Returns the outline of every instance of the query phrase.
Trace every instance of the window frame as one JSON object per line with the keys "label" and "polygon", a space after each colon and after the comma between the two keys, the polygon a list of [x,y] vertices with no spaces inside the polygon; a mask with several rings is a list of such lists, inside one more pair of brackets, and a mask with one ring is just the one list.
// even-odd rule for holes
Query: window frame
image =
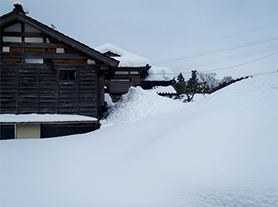
{"label": "window frame", "polygon": [[60,70],[59,71],[59,81],[66,82],[73,82],[77,80],[77,70],[62,69]]}

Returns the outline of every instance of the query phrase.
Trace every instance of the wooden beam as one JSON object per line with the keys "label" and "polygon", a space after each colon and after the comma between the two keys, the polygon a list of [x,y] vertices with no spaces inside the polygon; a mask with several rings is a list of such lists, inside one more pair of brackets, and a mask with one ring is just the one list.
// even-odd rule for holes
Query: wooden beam
{"label": "wooden beam", "polygon": [[31,48],[68,48],[70,47],[64,44],[54,43],[5,43],[7,44],[3,44],[3,46],[8,47],[18,47],[22,48],[20,47]]}
{"label": "wooden beam", "polygon": [[3,31],[2,36],[6,36],[21,37],[43,37],[41,38],[46,37],[43,33],[39,33],[27,32],[4,32]]}
{"label": "wooden beam", "polygon": [[31,58],[38,59],[42,58],[49,59],[86,59],[90,57],[80,54],[69,54],[65,53],[61,54],[53,53],[3,53],[5,52],[1,53],[1,57],[4,58]]}

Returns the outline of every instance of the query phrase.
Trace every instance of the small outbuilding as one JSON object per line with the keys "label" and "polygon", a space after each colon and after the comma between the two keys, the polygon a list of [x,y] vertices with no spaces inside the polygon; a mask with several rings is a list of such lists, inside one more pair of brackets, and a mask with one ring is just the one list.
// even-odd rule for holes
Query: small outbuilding
{"label": "small outbuilding", "polygon": [[119,61],[119,65],[116,69],[115,74],[111,80],[106,80],[106,86],[109,94],[110,94],[114,101],[118,100],[123,94],[127,93],[130,86],[141,86],[141,80],[145,78],[148,74],[148,70],[150,69],[150,62],[148,59],[124,50],[109,43],[103,45],[96,48],[94,48],[104,55]]}

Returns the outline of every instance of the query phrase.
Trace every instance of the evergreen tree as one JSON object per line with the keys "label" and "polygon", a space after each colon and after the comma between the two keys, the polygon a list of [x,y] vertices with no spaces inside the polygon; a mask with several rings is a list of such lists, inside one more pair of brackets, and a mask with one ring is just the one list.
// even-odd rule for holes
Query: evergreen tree
{"label": "evergreen tree", "polygon": [[194,96],[197,92],[199,84],[198,81],[197,75],[197,71],[195,70],[194,69],[191,73],[191,78],[186,82],[185,89],[185,93],[187,97],[188,98],[184,100],[184,102],[188,102],[192,101]]}
{"label": "evergreen tree", "polygon": [[181,72],[177,77],[178,84],[184,85],[185,84],[185,80]]}
{"label": "evergreen tree", "polygon": [[185,92],[185,85],[186,85],[184,77],[183,76],[181,72],[177,77],[177,81],[175,81],[174,85],[176,88],[179,94],[184,94]]}

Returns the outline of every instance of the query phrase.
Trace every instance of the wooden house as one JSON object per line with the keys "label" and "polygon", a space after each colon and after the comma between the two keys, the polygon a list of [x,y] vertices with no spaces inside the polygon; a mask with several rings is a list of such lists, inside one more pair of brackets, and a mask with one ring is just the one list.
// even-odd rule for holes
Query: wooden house
{"label": "wooden house", "polygon": [[[42,120],[38,122],[33,122],[29,120],[26,130],[31,129],[30,125],[36,124],[36,130],[41,130],[40,137],[46,137],[90,131],[98,128],[101,110],[104,105],[104,82],[111,79],[119,62],[61,33],[56,30],[41,23],[25,14],[19,4],[13,11],[0,17],[1,43],[0,70],[1,77],[0,82],[0,114],[15,114],[19,115],[26,114],[66,114],[87,116],[95,118],[84,122],[80,121],[52,121],[45,123]],[[1,133],[0,135],[3,140],[5,137],[16,138],[16,133],[12,134],[12,130],[16,131],[18,123],[25,124],[24,120],[16,123],[10,122],[5,122],[0,116]],[[41,135],[43,130],[45,135]]]}
{"label": "wooden house", "polygon": [[106,85],[108,92],[114,101],[117,101],[123,94],[127,93],[130,86],[141,86],[141,80],[145,78],[148,74],[148,70],[150,69],[150,61],[146,58],[140,56],[126,51],[113,45],[109,43],[103,45],[96,48],[94,48],[106,56],[114,59],[120,62],[112,79],[106,81]]}

